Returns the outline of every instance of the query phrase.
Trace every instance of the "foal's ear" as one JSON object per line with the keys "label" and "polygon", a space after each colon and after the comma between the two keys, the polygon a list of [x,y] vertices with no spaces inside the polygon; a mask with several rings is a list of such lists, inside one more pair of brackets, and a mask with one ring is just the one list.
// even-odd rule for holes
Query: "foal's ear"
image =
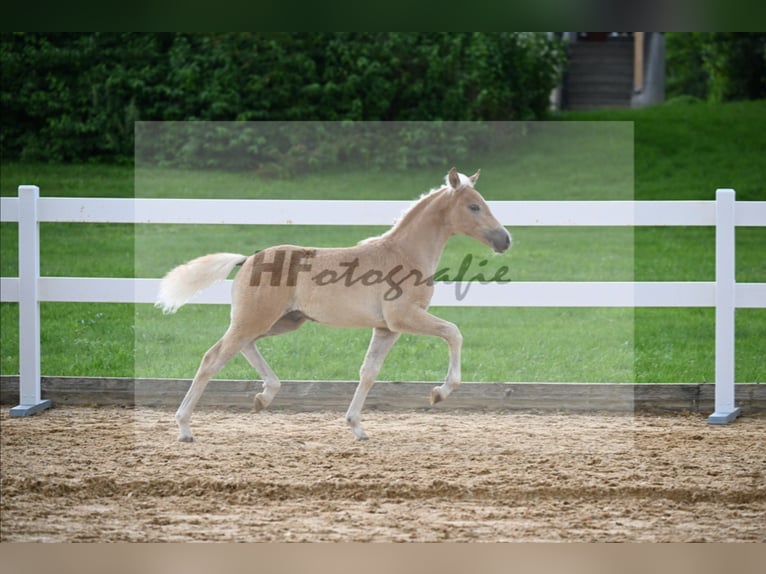
{"label": "foal's ear", "polygon": [[460,178],[458,173],[455,167],[452,167],[448,174],[448,181],[451,188],[457,190],[460,186]]}
{"label": "foal's ear", "polygon": [[478,169],[476,173],[469,178],[472,184],[472,185],[476,183],[479,178],[480,173],[480,169]]}

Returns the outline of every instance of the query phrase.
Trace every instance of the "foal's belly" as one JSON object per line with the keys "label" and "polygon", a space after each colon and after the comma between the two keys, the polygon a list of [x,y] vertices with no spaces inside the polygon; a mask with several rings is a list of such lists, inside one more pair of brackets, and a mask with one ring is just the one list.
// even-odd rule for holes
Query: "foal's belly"
{"label": "foal's belly", "polygon": [[299,307],[300,311],[310,320],[323,324],[336,327],[355,328],[385,327],[386,325],[378,305],[360,304],[340,298],[334,300],[327,300],[322,304],[310,303]]}

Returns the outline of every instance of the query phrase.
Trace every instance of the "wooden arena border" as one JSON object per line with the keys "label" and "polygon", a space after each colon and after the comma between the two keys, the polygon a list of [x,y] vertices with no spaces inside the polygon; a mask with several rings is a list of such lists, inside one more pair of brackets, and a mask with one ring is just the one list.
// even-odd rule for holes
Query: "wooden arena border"
{"label": "wooden arena border", "polygon": [[[448,402],[430,407],[429,395],[433,382],[378,382],[373,388],[365,405],[365,410],[396,411],[494,411],[654,413],[709,413],[715,403],[715,385],[711,383],[698,384],[678,383],[656,384],[604,383],[462,383]],[[82,378],[75,377],[42,377],[42,395],[54,405],[146,407],[176,409],[191,382],[184,379]],[[346,410],[358,381],[283,381],[281,389],[269,410],[289,412],[336,411],[341,414]],[[201,408],[223,408],[235,410],[252,410],[255,394],[260,391],[260,381],[230,380],[213,380],[209,385],[200,403]],[[736,401],[744,415],[766,414],[766,384],[748,383],[736,385]],[[0,403],[13,404],[19,400],[19,376],[0,376]]]}

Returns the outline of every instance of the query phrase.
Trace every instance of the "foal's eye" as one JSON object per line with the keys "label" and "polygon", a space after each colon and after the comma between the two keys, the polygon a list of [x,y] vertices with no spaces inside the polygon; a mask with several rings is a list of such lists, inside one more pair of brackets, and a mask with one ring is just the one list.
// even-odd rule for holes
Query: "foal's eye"
{"label": "foal's eye", "polygon": [[479,212],[480,210],[480,206],[477,204],[470,204],[469,207],[470,210],[474,212]]}

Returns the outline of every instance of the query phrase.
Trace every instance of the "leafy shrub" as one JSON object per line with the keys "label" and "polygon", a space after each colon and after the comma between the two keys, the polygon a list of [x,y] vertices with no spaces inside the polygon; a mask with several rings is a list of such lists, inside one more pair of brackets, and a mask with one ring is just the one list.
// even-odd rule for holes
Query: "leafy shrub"
{"label": "leafy shrub", "polygon": [[341,165],[352,165],[373,169],[408,169],[433,165],[443,165],[470,151],[481,152],[509,143],[516,135],[518,123],[458,122],[359,122],[345,121],[341,122],[140,122],[136,124],[136,163],[143,167],[152,166],[256,171],[265,176],[289,176]]}
{"label": "leafy shrub", "polygon": [[[270,169],[278,149],[281,161],[291,156],[290,169],[309,169],[313,165],[348,159],[374,162],[381,148],[364,139],[374,137],[357,128],[352,143],[322,140],[320,124],[312,126],[308,120],[361,122],[515,120],[538,119],[547,112],[549,91],[556,85],[563,55],[558,44],[539,33],[250,33],[196,34],[97,33],[89,34],[3,33],[0,44],[2,121],[0,149],[4,159],[30,159],[50,161],[132,160],[135,124],[143,130],[162,129],[134,122],[187,121],[305,121],[299,129],[259,128],[258,133],[218,125],[207,135],[190,127],[185,137],[177,128],[157,135],[161,138],[140,151],[158,162],[194,165],[201,157],[211,167]],[[403,133],[411,151],[422,150],[421,157],[401,161],[424,161],[434,150],[422,146],[423,134]],[[443,126],[440,139],[459,144]],[[389,149],[387,159],[397,155]],[[273,129],[264,138],[263,129]]]}
{"label": "leafy shrub", "polygon": [[667,97],[686,95],[717,102],[766,98],[766,33],[671,33],[667,34]]}

